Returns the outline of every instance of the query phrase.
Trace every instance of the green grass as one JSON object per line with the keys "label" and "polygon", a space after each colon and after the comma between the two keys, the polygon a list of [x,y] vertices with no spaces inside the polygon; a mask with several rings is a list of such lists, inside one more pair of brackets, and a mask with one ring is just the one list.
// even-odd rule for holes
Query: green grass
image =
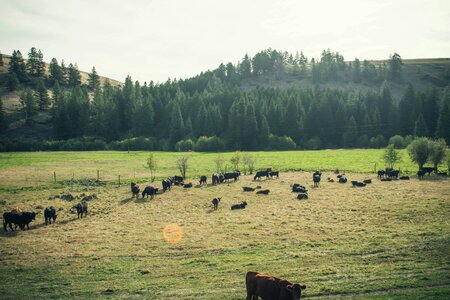
{"label": "green grass", "polygon": [[[148,181],[149,173],[145,166],[146,159],[149,153],[140,151],[132,152],[106,151],[96,151],[94,152],[35,152],[13,153],[0,153],[0,188],[7,189],[42,186],[51,187],[53,183],[53,172],[56,172],[58,182],[71,180],[73,176],[76,181],[87,178],[96,179],[98,169],[100,171],[100,180],[117,182],[119,174],[122,181],[127,182],[132,180],[141,181]],[[370,173],[385,166],[382,157],[383,149],[356,149],[352,150],[291,151],[279,152],[248,152],[256,159],[255,170],[271,167],[275,170],[286,171],[309,171],[317,169],[328,170],[338,169],[342,172]],[[153,152],[158,165],[155,175],[160,178],[179,174],[176,163],[177,158],[182,155],[190,155],[189,166],[187,176],[193,178],[203,175],[209,176],[216,171],[214,159],[221,155],[226,161],[228,170],[233,170],[229,159],[236,154],[232,152],[224,153],[199,153]],[[396,167],[401,169],[406,175],[415,173],[417,166],[411,162],[405,150],[401,150],[402,160]],[[241,172],[244,167],[240,166]]]}

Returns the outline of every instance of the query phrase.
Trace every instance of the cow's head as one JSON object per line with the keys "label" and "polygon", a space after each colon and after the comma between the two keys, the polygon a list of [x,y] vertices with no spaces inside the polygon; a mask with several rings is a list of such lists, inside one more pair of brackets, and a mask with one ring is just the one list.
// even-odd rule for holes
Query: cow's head
{"label": "cow's head", "polygon": [[290,295],[291,296],[290,299],[295,300],[300,300],[301,298],[301,294],[303,289],[307,289],[305,285],[295,284],[290,284],[292,285],[287,285],[286,288]]}

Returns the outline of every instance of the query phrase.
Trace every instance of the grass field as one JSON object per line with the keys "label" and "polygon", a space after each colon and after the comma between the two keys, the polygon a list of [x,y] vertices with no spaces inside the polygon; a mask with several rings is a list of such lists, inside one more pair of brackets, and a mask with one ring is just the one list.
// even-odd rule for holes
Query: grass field
{"label": "grass field", "polygon": [[[346,164],[356,172],[347,171],[348,180],[373,179],[373,183],[364,188],[353,188],[350,184],[328,183],[325,178],[337,176],[332,172],[324,172],[320,188],[312,188],[311,172],[282,172],[280,178],[253,182],[251,176],[242,176],[239,181],[215,186],[195,186],[191,190],[177,187],[150,200],[130,200],[129,185],[85,186],[55,186],[51,189],[21,190],[3,189],[0,193],[0,212],[15,208],[41,211],[51,204],[60,210],[56,224],[44,226],[42,212],[28,231],[0,232],[0,299],[245,299],[245,273],[250,270],[266,272],[307,285],[304,296],[313,299],[449,299],[450,292],[450,179],[434,176],[419,180],[382,182],[375,179],[375,175],[364,172],[364,156],[370,163],[369,152],[375,157],[381,156],[381,151],[348,151],[288,152],[255,153],[260,167],[270,165],[279,169],[310,168],[334,169]],[[2,180],[20,169],[31,178],[34,168],[43,174],[58,167],[80,171],[89,166],[94,171],[99,165],[119,171],[129,164],[141,169],[136,176],[147,171],[141,166],[148,153],[95,152],[91,153],[46,153],[2,154]],[[69,211],[79,200],[67,201],[48,198],[62,193],[97,195],[97,199],[89,201],[90,211],[87,218],[79,219]],[[211,161],[218,155],[192,153],[192,162],[196,162],[199,173],[214,167]],[[294,182],[308,186],[309,200],[297,200],[290,187]],[[244,193],[241,186],[257,186],[272,190],[268,196]],[[325,154],[329,157],[351,155],[351,162],[339,161],[330,166],[318,157]],[[245,200],[250,204],[244,211],[230,211],[230,205]],[[178,153],[157,153],[158,160],[169,163]],[[212,211],[211,199],[223,196],[218,211]],[[180,232],[163,232],[168,225],[176,226]],[[160,174],[174,174],[175,168],[167,166]],[[177,234],[182,238],[176,243],[167,242]],[[7,185],[21,184],[17,177]],[[313,159],[323,162],[320,166],[314,165]],[[402,169],[409,165],[404,160]]]}
{"label": "grass field", "polygon": [[[133,180],[140,181],[149,179],[149,172],[144,165],[150,152],[95,151],[97,152],[50,152],[0,153],[0,189],[8,190],[26,187],[53,187],[53,175],[56,171],[57,182],[62,181],[85,179],[85,178],[96,179],[98,169],[101,181],[117,181],[119,174],[124,182]],[[357,149],[353,150],[290,151],[282,152],[248,152],[256,159],[255,170],[271,167],[275,170],[286,171],[309,171],[317,169],[328,170],[338,169],[345,172],[370,173],[374,171],[375,165],[379,168],[384,168],[384,163],[382,159],[383,149]],[[176,166],[176,159],[181,155],[190,155],[187,177],[197,177],[201,175],[210,175],[217,170],[214,161],[219,155],[224,157],[228,166],[228,170],[232,169],[229,159],[235,154],[230,152],[220,154],[214,153],[195,153],[153,152],[158,165],[155,176],[159,179],[179,173]],[[405,174],[412,174],[416,172],[417,166],[411,162],[405,150],[401,150],[402,162],[397,165]]]}

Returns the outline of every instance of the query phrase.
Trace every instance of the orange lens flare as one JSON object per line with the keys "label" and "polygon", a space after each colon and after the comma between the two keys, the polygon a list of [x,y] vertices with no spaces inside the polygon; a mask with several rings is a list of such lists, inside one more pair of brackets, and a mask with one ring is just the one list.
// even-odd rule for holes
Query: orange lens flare
{"label": "orange lens flare", "polygon": [[175,244],[181,241],[183,234],[181,227],[175,224],[167,224],[163,230],[163,236],[165,241],[169,243]]}

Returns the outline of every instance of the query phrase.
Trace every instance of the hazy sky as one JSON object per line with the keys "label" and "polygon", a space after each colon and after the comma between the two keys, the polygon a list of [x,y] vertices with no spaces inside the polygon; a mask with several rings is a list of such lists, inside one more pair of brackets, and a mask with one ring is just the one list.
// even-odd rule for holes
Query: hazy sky
{"label": "hazy sky", "polygon": [[131,75],[133,80],[163,82],[170,78],[185,78],[216,67],[222,62],[237,62],[247,53],[251,55],[269,47],[294,53],[301,49],[308,58],[319,57],[322,50],[327,48],[342,53],[346,60],[361,59],[384,59],[396,51],[404,58],[450,57],[450,0],[286,0],[282,1],[270,0],[132,0],[128,1],[62,0],[0,0],[0,53],[10,54],[15,49],[19,49],[25,57],[32,46],[41,49],[47,62],[53,57],[68,63],[77,63],[81,71],[90,71],[94,65],[100,75],[123,81],[127,74]]}

